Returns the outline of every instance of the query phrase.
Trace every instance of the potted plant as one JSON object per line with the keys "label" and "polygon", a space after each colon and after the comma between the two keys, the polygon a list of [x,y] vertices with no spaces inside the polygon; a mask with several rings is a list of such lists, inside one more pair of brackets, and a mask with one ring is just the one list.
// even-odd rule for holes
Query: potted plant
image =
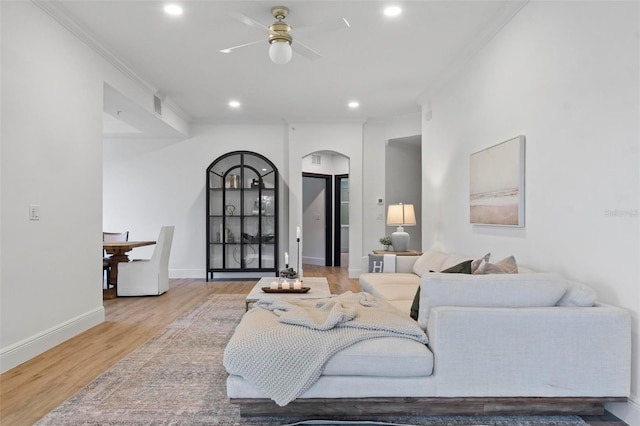
{"label": "potted plant", "polygon": [[380,237],[379,241],[385,248],[385,250],[389,250],[389,248],[392,244],[391,237],[389,236],[385,236],[381,238]]}

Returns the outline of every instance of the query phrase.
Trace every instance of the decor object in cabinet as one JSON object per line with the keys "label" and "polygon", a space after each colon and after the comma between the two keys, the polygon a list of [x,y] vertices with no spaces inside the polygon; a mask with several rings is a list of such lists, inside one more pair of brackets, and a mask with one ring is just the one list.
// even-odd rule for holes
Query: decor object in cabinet
{"label": "decor object in cabinet", "polygon": [[207,235],[207,279],[213,279],[215,273],[238,273],[271,272],[277,275],[278,265],[278,171],[271,161],[259,154],[246,151],[238,151],[228,153],[216,159],[207,169],[206,221]]}

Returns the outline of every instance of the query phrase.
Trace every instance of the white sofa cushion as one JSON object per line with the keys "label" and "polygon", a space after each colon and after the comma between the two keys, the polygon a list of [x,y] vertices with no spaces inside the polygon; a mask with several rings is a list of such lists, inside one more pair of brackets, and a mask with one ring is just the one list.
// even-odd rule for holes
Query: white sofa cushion
{"label": "white sofa cushion", "polygon": [[415,262],[412,269],[413,273],[421,277],[431,271],[442,271],[442,266],[450,255],[446,253],[441,252],[434,250],[428,250],[421,255]]}
{"label": "white sofa cushion", "polygon": [[402,313],[406,315],[407,313],[411,311],[412,304],[412,300],[393,300],[388,302],[391,305]]}
{"label": "white sofa cushion", "polygon": [[502,274],[480,275],[434,273],[425,275],[421,280],[421,291],[418,321],[422,328],[426,328],[428,318],[431,307],[438,306],[487,307],[505,307],[510,308],[555,306],[567,290],[567,281],[558,275],[537,273],[527,274]]}
{"label": "white sofa cushion", "polygon": [[411,377],[428,376],[433,372],[433,355],[424,344],[408,339],[393,337],[385,337],[361,341],[337,353],[329,359],[323,371],[322,375],[403,377]]}
{"label": "white sofa cushion", "polygon": [[584,284],[567,280],[567,290],[561,299],[557,302],[557,306],[591,307],[595,305],[597,298],[596,292],[590,287]]}
{"label": "white sofa cushion", "polygon": [[359,279],[362,290],[371,294],[376,297],[386,299],[387,301],[402,300],[406,300],[411,301],[420,283],[420,277],[411,273],[396,273],[392,275],[388,274],[367,273],[360,275]]}

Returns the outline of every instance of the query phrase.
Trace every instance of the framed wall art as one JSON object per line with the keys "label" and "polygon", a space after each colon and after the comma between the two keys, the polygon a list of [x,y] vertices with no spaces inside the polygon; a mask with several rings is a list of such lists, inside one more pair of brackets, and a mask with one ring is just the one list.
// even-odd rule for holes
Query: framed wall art
{"label": "framed wall art", "polygon": [[525,209],[525,137],[521,135],[475,153],[471,154],[470,161],[470,223],[480,225],[490,225],[524,227]]}

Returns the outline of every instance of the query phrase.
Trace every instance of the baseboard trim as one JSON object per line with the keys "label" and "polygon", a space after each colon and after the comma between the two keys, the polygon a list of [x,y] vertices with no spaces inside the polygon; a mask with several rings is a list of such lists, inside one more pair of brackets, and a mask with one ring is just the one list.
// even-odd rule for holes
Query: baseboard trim
{"label": "baseboard trim", "polygon": [[323,257],[313,257],[305,256],[307,257],[302,257],[302,263],[305,264],[309,264],[319,266],[325,266],[327,260]]}
{"label": "baseboard trim", "polygon": [[3,373],[25,362],[63,342],[105,321],[105,315],[104,306],[99,307],[80,315],[22,341],[0,350],[0,373]]}
{"label": "baseboard trim", "polygon": [[629,425],[640,425],[640,402],[634,398],[630,397],[627,402],[615,403],[609,403],[605,404],[605,409]]}
{"label": "baseboard trim", "polygon": [[169,269],[169,279],[202,279],[206,278],[207,274],[205,269]]}

